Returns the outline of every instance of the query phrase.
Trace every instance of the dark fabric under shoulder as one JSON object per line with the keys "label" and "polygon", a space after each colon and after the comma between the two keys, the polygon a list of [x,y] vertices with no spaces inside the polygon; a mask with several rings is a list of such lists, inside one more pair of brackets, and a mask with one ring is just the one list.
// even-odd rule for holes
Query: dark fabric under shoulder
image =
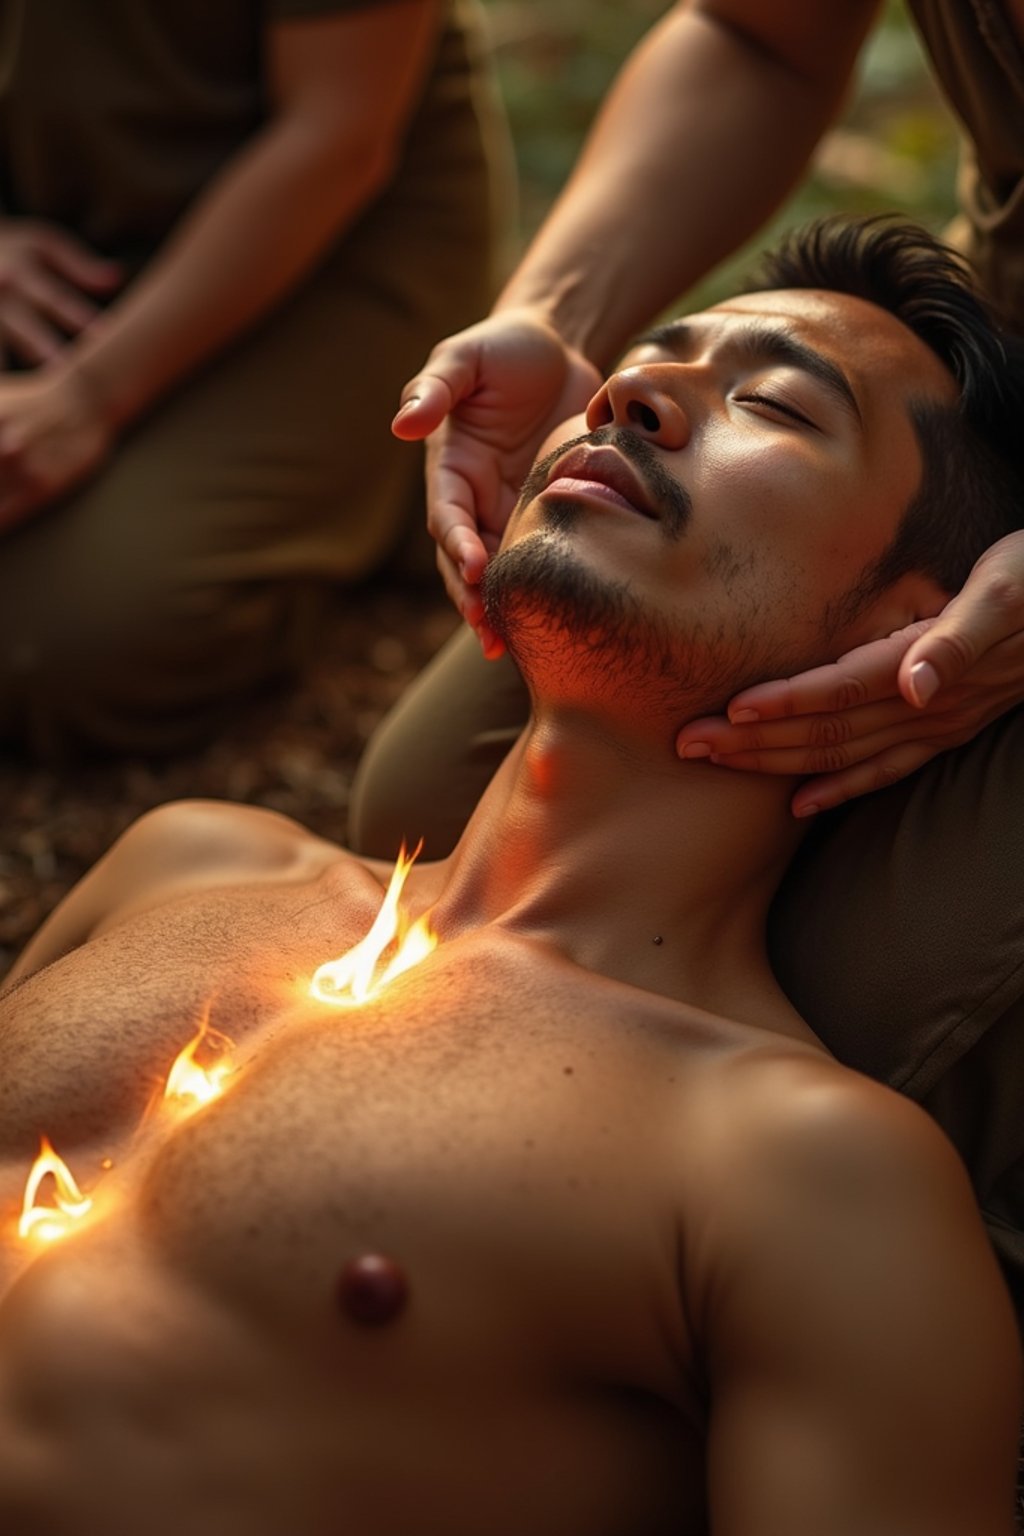
{"label": "dark fabric under shoulder", "polygon": [[839,1059],[924,1103],[948,1132],[965,1159],[1024,1320],[1024,818],[1021,812],[1021,769],[1024,764],[1024,707],[990,726],[969,745],[939,757],[913,778],[826,816],[793,865],[774,903],[769,931],[773,963],[788,996]]}

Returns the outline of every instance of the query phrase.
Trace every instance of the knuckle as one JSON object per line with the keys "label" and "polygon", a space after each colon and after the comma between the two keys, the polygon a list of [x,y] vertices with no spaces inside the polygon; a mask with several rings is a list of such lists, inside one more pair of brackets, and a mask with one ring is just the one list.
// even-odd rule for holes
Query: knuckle
{"label": "knuckle", "polygon": [[975,711],[963,704],[958,707],[947,711],[943,714],[943,726],[946,733],[951,733],[958,736],[962,733],[972,733],[977,723]]}
{"label": "knuckle", "polygon": [[875,769],[872,788],[877,791],[890,787],[904,777],[904,769],[890,763],[880,765]]}
{"label": "knuckle", "polygon": [[855,676],[851,676],[846,678],[836,686],[831,697],[830,705],[833,710],[842,711],[850,709],[868,701],[868,690],[866,682],[862,678]]}
{"label": "knuckle", "polygon": [[1010,617],[1018,615],[1024,610],[1024,582],[1019,577],[1000,569],[990,576],[986,588],[986,601],[1001,614]]}
{"label": "knuckle", "polygon": [[959,720],[946,722],[946,728],[941,735],[931,739],[931,744],[935,750],[945,750],[962,745],[973,739],[988,721],[988,715],[976,716],[969,717],[963,716]]}
{"label": "knuckle", "polygon": [[960,631],[949,631],[934,637],[933,644],[942,657],[944,662],[959,671],[967,670],[975,661],[975,647]]}
{"label": "knuckle", "polygon": [[839,772],[849,766],[848,755],[842,747],[834,746],[816,750],[809,754],[808,765],[808,771],[814,774],[827,774]]}
{"label": "knuckle", "polygon": [[849,741],[852,734],[852,726],[849,720],[841,714],[823,716],[813,719],[810,728],[810,741],[815,747],[828,748],[839,746]]}

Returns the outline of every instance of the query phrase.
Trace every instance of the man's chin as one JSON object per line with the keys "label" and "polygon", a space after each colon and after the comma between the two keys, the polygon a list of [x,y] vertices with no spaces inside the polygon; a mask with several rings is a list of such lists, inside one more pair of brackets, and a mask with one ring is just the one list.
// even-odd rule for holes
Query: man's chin
{"label": "man's chin", "polygon": [[679,683],[686,670],[670,636],[626,583],[596,572],[560,530],[548,528],[526,536],[499,553],[486,569],[482,591],[486,621],[504,643],[536,697],[574,697],[585,707],[602,701],[626,712],[644,695],[648,711],[658,691],[676,707],[683,701]]}
{"label": "man's chin", "polygon": [[787,659],[769,643],[762,627],[750,624],[745,615],[730,613],[673,614],[673,623],[657,613],[624,581],[607,575],[588,560],[585,551],[559,527],[544,526],[501,550],[487,566],[481,589],[486,621],[505,646],[536,697],[574,698],[582,708],[605,706],[613,713],[650,726],[660,719],[673,736],[684,720],[720,712],[738,689],[762,678],[784,675]]}
{"label": "man's chin", "polygon": [[486,621],[516,660],[525,636],[533,646],[547,633],[553,641],[556,635],[620,626],[622,604],[631,597],[625,584],[608,584],[590,570],[565,536],[568,526],[555,520],[500,551],[488,564],[480,587]]}

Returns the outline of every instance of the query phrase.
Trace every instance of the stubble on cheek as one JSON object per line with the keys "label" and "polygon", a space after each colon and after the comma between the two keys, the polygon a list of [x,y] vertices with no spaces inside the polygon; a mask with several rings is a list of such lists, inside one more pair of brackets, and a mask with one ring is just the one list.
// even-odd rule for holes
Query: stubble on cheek
{"label": "stubble on cheek", "polygon": [[698,714],[720,712],[738,689],[777,674],[789,654],[772,636],[772,607],[758,590],[755,553],[739,551],[723,540],[712,543],[695,584],[705,595],[698,608],[683,597],[671,613],[658,612],[625,580],[614,580],[595,573],[573,548],[571,531],[548,529],[529,534],[494,558],[485,575],[483,593],[487,621],[502,638],[529,683],[541,694],[583,691],[592,698],[604,697],[632,716],[663,717],[674,728]]}

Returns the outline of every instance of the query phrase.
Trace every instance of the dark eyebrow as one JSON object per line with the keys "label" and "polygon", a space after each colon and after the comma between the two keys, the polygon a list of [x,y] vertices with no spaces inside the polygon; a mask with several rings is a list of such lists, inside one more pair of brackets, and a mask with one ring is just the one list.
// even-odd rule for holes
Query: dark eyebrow
{"label": "dark eyebrow", "polygon": [[[863,419],[855,393],[844,371],[835,363],[785,329],[762,320],[756,320],[728,337],[729,350],[748,361],[785,364],[801,370],[817,380],[862,427]],[[698,337],[697,329],[683,320],[674,320],[656,327],[637,337],[632,346],[649,345],[680,354],[688,350]]]}

